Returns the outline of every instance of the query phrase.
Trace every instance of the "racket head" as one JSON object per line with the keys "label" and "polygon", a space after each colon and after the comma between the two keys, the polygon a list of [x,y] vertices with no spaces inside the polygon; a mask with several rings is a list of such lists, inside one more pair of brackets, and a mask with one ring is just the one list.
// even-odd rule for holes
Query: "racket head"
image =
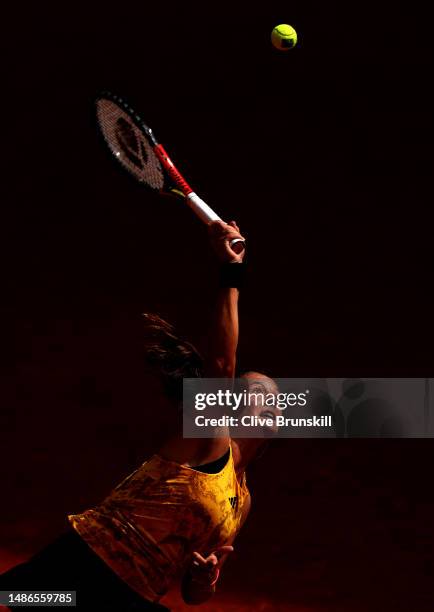
{"label": "racket head", "polygon": [[153,149],[158,143],[152,131],[124,99],[110,92],[106,91],[100,93],[95,102],[97,124],[106,144],[114,157],[135,179],[153,189],[161,191],[170,191],[164,171],[158,158]]}
{"label": "racket head", "polygon": [[[95,101],[97,123],[104,140],[115,159],[138,181],[159,192],[164,195],[172,195],[185,200],[187,196],[195,198],[194,202],[187,200],[197,215],[206,223],[220,218],[209,206],[198,197],[175,167],[162,146],[158,143],[153,132],[143,120],[123,98],[109,91],[99,93]],[[232,241],[231,246],[236,253],[240,253],[244,248],[244,240],[236,239]]]}

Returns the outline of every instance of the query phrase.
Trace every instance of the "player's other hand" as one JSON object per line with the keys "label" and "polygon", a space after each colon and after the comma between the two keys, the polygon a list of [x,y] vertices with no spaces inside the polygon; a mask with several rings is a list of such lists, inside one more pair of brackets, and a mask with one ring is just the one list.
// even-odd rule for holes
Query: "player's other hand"
{"label": "player's other hand", "polygon": [[231,247],[230,245],[233,240],[238,238],[244,240],[235,221],[231,221],[228,223],[221,221],[214,221],[209,224],[209,233],[211,245],[219,260],[224,263],[239,262],[243,261],[245,250],[240,253],[236,253]]}
{"label": "player's other hand", "polygon": [[227,555],[234,551],[233,547],[229,545],[225,545],[218,548],[212,552],[207,556],[203,556],[197,552],[193,552],[193,559],[189,571],[192,581],[197,583],[205,587],[213,586],[217,582],[221,566]]}

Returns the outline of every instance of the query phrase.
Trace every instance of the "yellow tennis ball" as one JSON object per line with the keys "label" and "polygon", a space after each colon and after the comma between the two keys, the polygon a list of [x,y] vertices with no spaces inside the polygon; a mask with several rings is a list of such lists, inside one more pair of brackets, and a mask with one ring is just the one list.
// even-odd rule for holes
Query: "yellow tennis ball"
{"label": "yellow tennis ball", "polygon": [[271,42],[275,48],[281,51],[287,51],[291,49],[296,46],[297,40],[297,33],[293,27],[287,24],[281,24],[274,28],[271,34]]}

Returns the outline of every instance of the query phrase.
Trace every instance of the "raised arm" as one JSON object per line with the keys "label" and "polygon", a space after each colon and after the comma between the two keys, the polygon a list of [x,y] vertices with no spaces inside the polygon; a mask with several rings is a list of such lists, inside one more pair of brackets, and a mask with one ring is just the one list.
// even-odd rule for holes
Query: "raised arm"
{"label": "raised arm", "polygon": [[[220,378],[233,378],[235,374],[237,345],[239,332],[238,309],[238,302],[239,290],[237,286],[242,276],[243,271],[239,266],[243,266],[244,251],[238,255],[231,249],[230,243],[233,239],[242,237],[234,220],[227,224],[221,221],[217,221],[210,224],[209,233],[212,246],[221,264],[221,272],[220,285],[217,296],[216,304],[209,334],[209,347],[205,365],[205,376]],[[231,266],[237,266],[236,269]]]}

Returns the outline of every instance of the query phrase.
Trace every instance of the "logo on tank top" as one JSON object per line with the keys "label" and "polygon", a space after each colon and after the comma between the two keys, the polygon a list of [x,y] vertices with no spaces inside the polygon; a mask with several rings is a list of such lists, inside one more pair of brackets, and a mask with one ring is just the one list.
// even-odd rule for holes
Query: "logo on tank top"
{"label": "logo on tank top", "polygon": [[233,496],[235,497],[229,497],[229,502],[233,510],[236,510],[238,506],[238,496]]}

